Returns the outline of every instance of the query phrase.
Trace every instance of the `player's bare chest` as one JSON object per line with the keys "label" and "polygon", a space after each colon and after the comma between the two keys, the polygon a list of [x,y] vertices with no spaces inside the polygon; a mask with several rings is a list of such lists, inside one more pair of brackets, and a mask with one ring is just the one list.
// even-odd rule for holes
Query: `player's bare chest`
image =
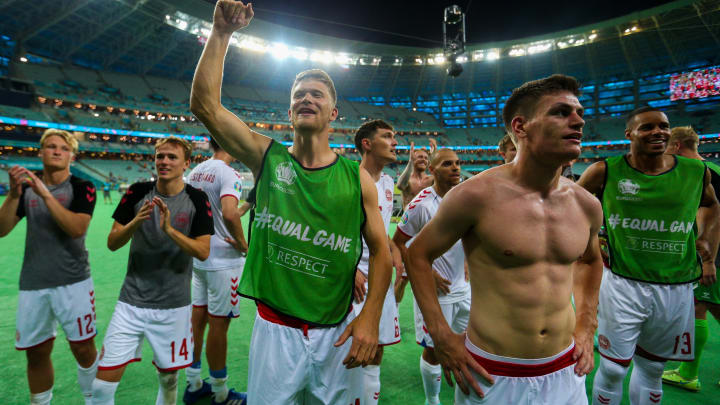
{"label": "player's bare chest", "polygon": [[520,264],[542,261],[558,263],[571,263],[584,253],[589,239],[590,222],[582,210],[575,202],[553,202],[538,200],[529,201],[524,199],[521,200],[511,200],[492,206],[477,227],[479,241],[488,252],[502,262]]}

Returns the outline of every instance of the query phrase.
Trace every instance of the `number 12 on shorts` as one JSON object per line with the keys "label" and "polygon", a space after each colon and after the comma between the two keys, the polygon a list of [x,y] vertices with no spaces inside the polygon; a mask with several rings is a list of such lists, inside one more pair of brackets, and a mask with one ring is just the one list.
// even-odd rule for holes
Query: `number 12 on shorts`
{"label": "number 12 on shorts", "polygon": [[674,349],[673,350],[673,354],[677,354],[680,345],[681,347],[681,354],[686,355],[690,354],[692,350],[691,349],[691,344],[690,333],[686,332],[680,336],[676,336],[675,341]]}
{"label": "number 12 on shorts", "polygon": [[[87,314],[83,317],[78,317],[76,320],[78,327],[80,337],[86,334],[90,334],[94,332],[94,328],[92,326],[92,321],[93,319],[92,314]],[[83,318],[86,321],[85,328],[83,328],[82,322]]]}
{"label": "number 12 on shorts", "polygon": [[[187,348],[187,338],[183,338],[178,351],[178,356],[183,356],[186,362],[188,360],[188,356],[189,354]],[[176,342],[172,340],[171,345],[171,362],[175,364],[176,358]]]}

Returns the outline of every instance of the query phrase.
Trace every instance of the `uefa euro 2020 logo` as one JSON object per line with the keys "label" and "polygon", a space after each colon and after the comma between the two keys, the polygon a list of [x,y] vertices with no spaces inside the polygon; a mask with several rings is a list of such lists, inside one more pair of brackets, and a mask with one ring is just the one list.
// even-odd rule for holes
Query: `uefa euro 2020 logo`
{"label": "uefa euro 2020 logo", "polygon": [[618,182],[618,186],[619,190],[622,194],[627,194],[636,195],[639,191],[640,186],[636,183],[629,179],[623,179]]}
{"label": "uefa euro 2020 logo", "polygon": [[276,167],[275,173],[277,180],[288,185],[291,185],[295,182],[296,174],[290,162],[283,162]]}

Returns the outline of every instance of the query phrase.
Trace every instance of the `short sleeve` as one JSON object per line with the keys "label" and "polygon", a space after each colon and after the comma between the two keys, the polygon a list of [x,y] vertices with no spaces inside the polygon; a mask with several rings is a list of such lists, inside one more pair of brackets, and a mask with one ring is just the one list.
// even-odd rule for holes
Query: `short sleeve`
{"label": "short sleeve", "polygon": [[239,176],[235,170],[228,166],[226,166],[222,172],[222,180],[220,194],[221,199],[226,196],[231,196],[235,198],[239,201],[241,196],[242,189],[241,180]]}
{"label": "short sleeve", "polygon": [[189,237],[194,238],[198,236],[214,234],[214,226],[211,205],[206,194],[201,190],[189,186],[185,186],[195,209],[195,213],[192,222]]}
{"label": "short sleeve", "polygon": [[134,183],[125,193],[113,214],[113,218],[122,225],[128,224],[135,216],[135,205],[146,195],[149,190],[149,187],[143,187],[145,183]]}
{"label": "short sleeve", "polygon": [[30,186],[26,184],[22,186],[22,192],[21,194],[16,212],[16,216],[21,219],[25,217],[26,216],[25,205],[25,201],[26,191],[29,187]]}
{"label": "short sleeve", "polygon": [[428,221],[428,217],[427,209],[422,205],[410,204],[408,208],[403,215],[397,229],[407,236],[411,238],[416,236]]}
{"label": "short sleeve", "polygon": [[71,182],[73,190],[73,198],[68,208],[72,212],[92,215],[94,211],[96,200],[96,187],[90,182],[77,180],[73,179]]}

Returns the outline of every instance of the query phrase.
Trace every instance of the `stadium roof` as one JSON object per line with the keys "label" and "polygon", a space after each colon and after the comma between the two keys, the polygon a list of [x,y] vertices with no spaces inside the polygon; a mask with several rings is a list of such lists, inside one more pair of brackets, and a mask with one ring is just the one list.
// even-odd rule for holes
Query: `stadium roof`
{"label": "stadium roof", "polygon": [[[542,35],[516,40],[468,45],[465,73],[456,79],[448,79],[439,48],[410,47],[349,40],[310,33],[263,21],[260,13],[250,27],[242,33],[252,39],[242,43],[253,50],[238,48],[228,54],[227,79],[241,84],[264,85],[286,89],[297,71],[312,66],[324,67],[338,81],[341,94],[350,95],[416,96],[426,94],[480,91],[487,88],[500,90],[529,79],[557,72],[575,75],[584,80],[600,80],[604,78],[635,77],[647,73],[681,70],[693,65],[720,64],[720,3],[716,0],[679,0],[657,7],[606,21]],[[55,62],[144,75],[156,75],[190,79],[202,49],[203,31],[189,32],[189,25],[211,19],[212,4],[189,0],[168,1],[154,0],[6,0],[0,7],[0,32],[18,44],[13,55],[0,55],[16,59],[26,54],[34,54]],[[301,46],[307,47],[304,59],[273,58],[272,46],[279,43],[288,47]],[[267,42],[259,48],[254,38]],[[178,24],[179,16],[189,20]]]}

